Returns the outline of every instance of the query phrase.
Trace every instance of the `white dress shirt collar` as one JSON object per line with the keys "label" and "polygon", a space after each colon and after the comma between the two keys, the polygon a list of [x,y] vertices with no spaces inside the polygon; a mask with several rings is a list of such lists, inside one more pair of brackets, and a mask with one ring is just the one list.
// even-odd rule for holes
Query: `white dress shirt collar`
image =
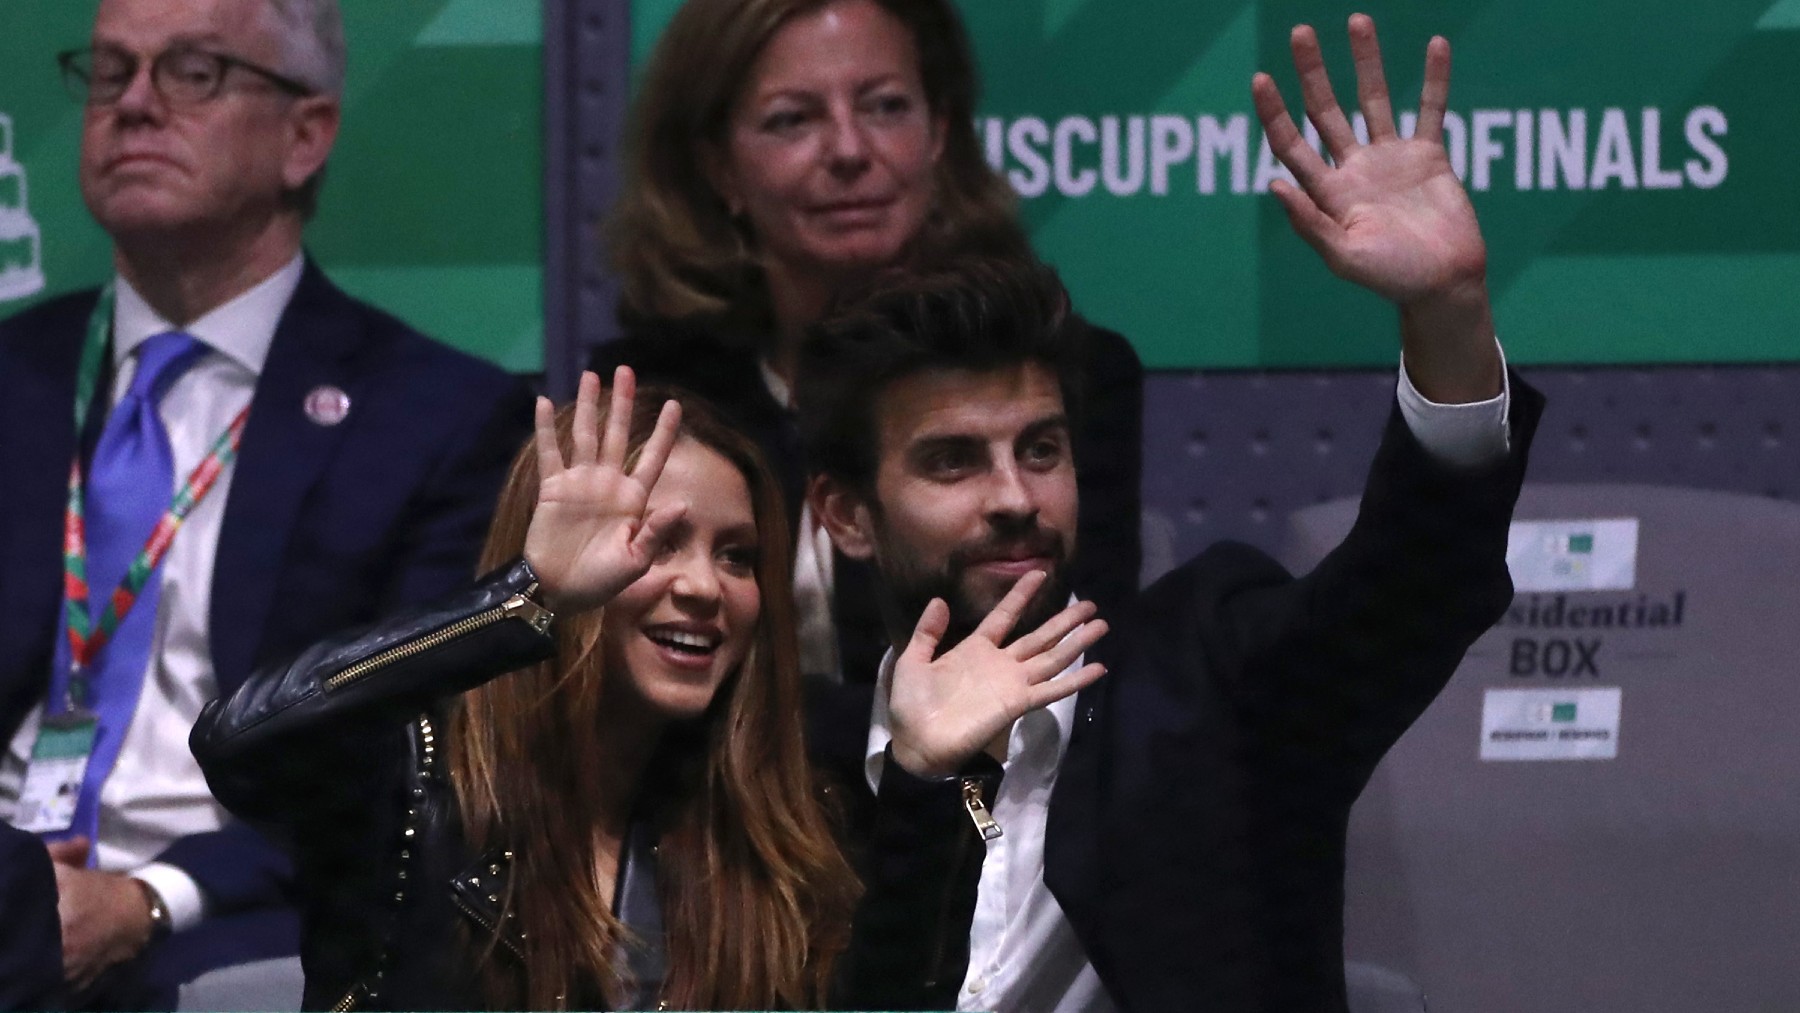
{"label": "white dress shirt collar", "polygon": [[213,350],[225,355],[255,375],[260,375],[280,319],[301,279],[305,266],[304,255],[299,253],[268,277],[182,328],[162,318],[122,275],[115,277],[115,303],[113,319],[114,369],[122,368],[140,344],[154,335],[178,329],[204,342]]}

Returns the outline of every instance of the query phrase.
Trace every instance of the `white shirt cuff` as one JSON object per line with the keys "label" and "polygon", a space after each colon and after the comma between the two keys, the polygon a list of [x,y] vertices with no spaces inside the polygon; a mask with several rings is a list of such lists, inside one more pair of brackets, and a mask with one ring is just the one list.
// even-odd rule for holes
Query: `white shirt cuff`
{"label": "white shirt cuff", "polygon": [[181,931],[192,927],[200,922],[204,916],[204,899],[198,884],[183,870],[167,863],[151,862],[131,872],[129,876],[146,884],[161,897],[169,912],[173,931]]}
{"label": "white shirt cuff", "polygon": [[1502,393],[1488,400],[1463,404],[1439,404],[1428,399],[1418,391],[1411,380],[1402,357],[1397,389],[1398,403],[1407,426],[1427,452],[1444,463],[1459,467],[1472,468],[1488,465],[1505,458],[1510,452],[1509,412],[1510,408],[1510,380],[1506,373],[1504,351],[1496,338],[1496,348],[1500,355],[1502,368]]}

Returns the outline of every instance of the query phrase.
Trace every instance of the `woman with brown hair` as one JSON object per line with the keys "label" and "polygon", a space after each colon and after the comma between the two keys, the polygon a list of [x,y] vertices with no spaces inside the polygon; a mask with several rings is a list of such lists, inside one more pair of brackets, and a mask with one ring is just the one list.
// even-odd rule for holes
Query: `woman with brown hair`
{"label": "woman with brown hair", "polygon": [[[608,243],[621,286],[622,338],[596,349],[593,369],[629,364],[647,379],[684,386],[708,397],[758,442],[781,476],[796,544],[804,671],[854,682],[873,682],[885,641],[868,571],[838,554],[803,510],[805,473],[792,410],[793,365],[807,328],[879,268],[959,256],[1031,257],[1008,184],[986,164],[973,124],[978,84],[965,30],[950,0],[687,0],[673,17],[643,75],[626,141],[626,183],[608,225]],[[1075,441],[1083,506],[1074,587],[1105,604],[1136,592],[1139,565],[1142,369],[1128,342],[1112,331],[1088,327],[1084,398]]]}
{"label": "woman with brown hair", "polygon": [[[217,797],[238,815],[270,826],[292,841],[304,894],[308,1008],[781,1008],[934,1002],[944,946],[931,926],[960,916],[944,903],[972,891],[944,879],[954,850],[981,844],[964,802],[991,790],[992,771],[934,782],[898,771],[881,796],[890,835],[871,840],[872,872],[861,895],[804,758],[784,519],[778,490],[754,446],[685,394],[635,403],[633,374],[621,368],[603,414],[597,377],[584,376],[576,405],[557,416],[540,400],[535,441],[515,459],[483,557],[492,574],[460,596],[318,644],[290,663],[266,668],[203,713],[191,741]],[[945,736],[990,735],[1026,710],[1075,691],[1100,673],[1047,681],[1105,631],[1084,605],[1067,611],[996,662],[1000,623],[985,642],[897,666],[895,679],[972,690],[952,702],[961,722],[919,721],[896,757],[942,754]]]}

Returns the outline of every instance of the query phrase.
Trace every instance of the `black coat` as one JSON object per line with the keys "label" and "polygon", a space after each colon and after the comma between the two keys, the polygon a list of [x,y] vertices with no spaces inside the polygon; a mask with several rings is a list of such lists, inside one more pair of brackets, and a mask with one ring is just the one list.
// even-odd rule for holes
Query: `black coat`
{"label": "black coat", "polygon": [[1299,580],[1255,549],[1233,543],[1216,546],[1159,581],[1117,618],[1115,630],[1092,653],[1111,673],[1084,693],[1049,809],[1045,876],[1110,993],[1124,1010],[1310,1011],[1346,1009],[1342,945],[1345,835],[1350,808],[1381,758],[1449,680],[1469,646],[1500,617],[1513,595],[1505,558],[1510,518],[1543,399],[1514,376],[1510,458],[1477,474],[1457,472],[1429,458],[1394,411],[1366,487],[1359,519],[1342,545]]}
{"label": "black coat", "polygon": [[[1112,999],[1130,1013],[1201,1010],[1217,1013],[1322,1012],[1346,1010],[1342,947],[1345,838],[1350,808],[1383,755],[1448,682],[1470,644],[1498,619],[1512,598],[1505,556],[1509,523],[1543,398],[1516,376],[1512,380],[1512,453],[1506,461],[1479,472],[1456,472],[1429,457],[1394,411],[1366,487],[1359,519],[1343,543],[1312,572],[1297,579],[1260,551],[1241,544],[1218,544],[1167,575],[1123,608],[1103,611],[1113,630],[1087,655],[1109,673],[1078,696],[1075,722],[1050,801],[1045,842],[1045,878]],[[832,762],[847,773],[861,768],[863,735],[839,733]],[[835,695],[843,702],[863,687],[845,687]],[[857,701],[866,730],[867,691]]]}

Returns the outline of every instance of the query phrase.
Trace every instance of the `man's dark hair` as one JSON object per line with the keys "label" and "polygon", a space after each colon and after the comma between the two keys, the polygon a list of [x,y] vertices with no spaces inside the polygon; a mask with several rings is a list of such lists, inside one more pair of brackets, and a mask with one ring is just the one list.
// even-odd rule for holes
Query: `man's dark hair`
{"label": "man's dark hair", "polygon": [[871,491],[879,461],[878,403],[882,394],[896,381],[921,372],[943,370],[996,371],[1036,362],[1056,375],[1071,427],[1078,425],[1084,323],[1072,313],[1067,294],[1054,270],[1031,259],[955,258],[935,265],[897,268],[879,273],[868,285],[844,298],[808,335],[800,351],[796,383],[799,426],[810,473],[828,475],[860,491]]}

